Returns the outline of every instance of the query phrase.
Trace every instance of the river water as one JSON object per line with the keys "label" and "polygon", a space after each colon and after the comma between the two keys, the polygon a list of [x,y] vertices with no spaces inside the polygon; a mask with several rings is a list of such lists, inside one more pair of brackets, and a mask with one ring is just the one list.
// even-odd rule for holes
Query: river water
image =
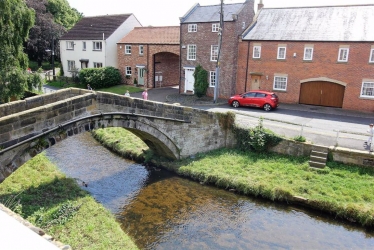
{"label": "river water", "polygon": [[89,133],[84,133],[67,139],[46,150],[47,156],[68,176],[76,179],[78,183],[88,183],[87,187],[83,186],[97,201],[101,203],[115,215],[121,224],[122,229],[132,237],[139,248],[144,249],[374,249],[374,232],[370,232],[343,221],[338,221],[324,214],[286,205],[243,196],[213,187],[205,186],[187,179],[178,177],[167,171],[153,168],[149,169],[143,166],[121,158],[110,152],[93,139]]}

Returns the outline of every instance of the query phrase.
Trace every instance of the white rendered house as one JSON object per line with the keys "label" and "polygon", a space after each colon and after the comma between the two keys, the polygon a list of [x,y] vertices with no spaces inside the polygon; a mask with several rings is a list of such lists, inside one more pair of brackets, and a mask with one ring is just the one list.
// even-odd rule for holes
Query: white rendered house
{"label": "white rendered house", "polygon": [[60,48],[61,62],[65,77],[72,77],[72,71],[79,70],[85,68],[95,68],[112,66],[117,68],[117,47],[116,43],[123,37],[129,33],[135,27],[140,27],[142,26],[133,14],[121,14],[117,15],[111,15],[87,17],[83,17],[76,25],[60,38]]}

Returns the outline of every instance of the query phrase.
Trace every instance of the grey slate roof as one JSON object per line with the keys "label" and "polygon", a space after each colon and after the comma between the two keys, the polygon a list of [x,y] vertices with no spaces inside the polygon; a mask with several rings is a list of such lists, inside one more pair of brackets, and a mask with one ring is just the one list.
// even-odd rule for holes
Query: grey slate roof
{"label": "grey slate roof", "polygon": [[[219,5],[200,6],[198,3],[193,9],[188,12],[187,12],[185,16],[181,18],[181,23],[192,23],[213,22],[219,22],[220,18],[219,14],[221,6]],[[233,21],[232,14],[239,14],[240,11],[243,6],[243,3],[237,3],[235,4],[224,4],[223,7],[224,17],[224,21]]]}
{"label": "grey slate roof", "polygon": [[60,38],[60,40],[103,40],[103,32],[104,34],[104,39],[107,39],[110,35],[114,33],[119,26],[126,21],[131,14],[120,14],[118,15],[107,15],[101,16],[83,17],[76,25]]}
{"label": "grey slate roof", "polygon": [[314,7],[288,8],[263,8],[258,15],[257,20],[243,34],[243,40],[273,40],[313,41],[374,41],[374,5],[357,5],[355,6],[336,6]]}

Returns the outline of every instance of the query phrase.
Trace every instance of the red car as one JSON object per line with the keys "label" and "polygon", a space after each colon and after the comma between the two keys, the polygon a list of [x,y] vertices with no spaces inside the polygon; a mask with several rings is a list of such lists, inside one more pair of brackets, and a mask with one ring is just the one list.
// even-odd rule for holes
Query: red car
{"label": "red car", "polygon": [[269,111],[278,107],[279,103],[278,104],[279,101],[278,96],[274,93],[265,91],[257,90],[255,91],[250,91],[243,94],[236,95],[231,97],[228,101],[229,105],[231,105],[236,108],[240,106],[245,106],[262,108],[266,111]]}

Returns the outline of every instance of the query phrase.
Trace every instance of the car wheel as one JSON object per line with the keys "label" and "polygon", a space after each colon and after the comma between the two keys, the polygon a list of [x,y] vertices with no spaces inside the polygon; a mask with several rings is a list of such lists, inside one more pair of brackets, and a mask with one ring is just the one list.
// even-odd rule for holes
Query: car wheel
{"label": "car wheel", "polygon": [[240,106],[239,102],[235,100],[235,101],[232,102],[232,106],[235,108],[238,108]]}
{"label": "car wheel", "polygon": [[263,107],[264,110],[266,111],[270,111],[272,108],[270,104],[266,103]]}

